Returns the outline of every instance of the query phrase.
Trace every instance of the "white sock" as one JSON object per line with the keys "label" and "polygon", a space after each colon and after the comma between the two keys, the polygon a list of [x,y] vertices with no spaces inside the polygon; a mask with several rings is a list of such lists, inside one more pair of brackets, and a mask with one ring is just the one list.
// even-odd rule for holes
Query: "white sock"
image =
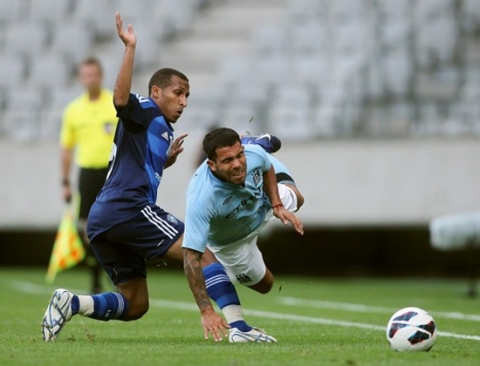
{"label": "white sock", "polygon": [[221,309],[226,319],[229,324],[238,321],[245,321],[243,315],[243,311],[241,306],[239,305],[235,305],[231,304],[233,305],[228,305],[224,307]]}
{"label": "white sock", "polygon": [[79,301],[79,310],[78,314],[85,316],[88,316],[92,314],[94,310],[94,304],[93,297],[91,296],[77,296]]}

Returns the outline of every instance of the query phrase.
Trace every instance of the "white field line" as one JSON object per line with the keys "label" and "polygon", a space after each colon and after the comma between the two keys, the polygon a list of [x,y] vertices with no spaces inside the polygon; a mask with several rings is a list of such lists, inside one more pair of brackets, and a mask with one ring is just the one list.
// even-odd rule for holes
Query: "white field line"
{"label": "white field line", "polygon": [[[353,327],[374,330],[385,331],[385,326],[380,326],[371,324],[352,322],[323,318],[304,316],[292,314],[276,313],[264,311],[244,309],[244,313],[249,316],[289,321],[339,326],[344,327]],[[51,286],[40,285],[21,281],[11,281],[12,288],[20,292],[40,295],[48,295],[52,290]],[[198,312],[197,306],[192,303],[166,300],[150,299],[150,304],[156,307]],[[438,332],[439,336],[461,339],[480,341],[480,336],[474,335],[469,335],[446,332]],[[75,289],[68,289],[77,293],[83,293]]]}
{"label": "white field line", "polygon": [[[320,308],[349,311],[352,312],[377,313],[388,313],[392,314],[399,309],[397,309],[359,304],[325,301],[301,299],[290,297],[280,297],[276,300],[284,305],[301,307]],[[457,312],[437,312],[429,311],[430,314],[435,317],[453,319],[473,321],[480,322],[480,315],[470,314],[465,314]]]}

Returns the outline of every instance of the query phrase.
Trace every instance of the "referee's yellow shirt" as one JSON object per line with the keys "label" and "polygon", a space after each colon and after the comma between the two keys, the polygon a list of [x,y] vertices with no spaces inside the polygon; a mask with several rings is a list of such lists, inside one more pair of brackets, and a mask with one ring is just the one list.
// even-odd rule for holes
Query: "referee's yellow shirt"
{"label": "referee's yellow shirt", "polygon": [[77,165],[83,168],[106,168],[108,165],[109,157],[112,146],[115,131],[118,120],[113,102],[113,93],[106,89],[102,89],[100,96],[96,101],[89,101],[88,93],[83,94],[69,103],[63,112],[62,125],[60,136],[60,143],[63,148],[71,149],[76,148],[76,161]]}

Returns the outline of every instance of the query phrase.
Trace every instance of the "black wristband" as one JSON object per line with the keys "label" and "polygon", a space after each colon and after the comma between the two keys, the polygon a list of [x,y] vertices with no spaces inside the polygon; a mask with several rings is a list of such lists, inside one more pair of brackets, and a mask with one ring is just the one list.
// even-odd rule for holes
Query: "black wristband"
{"label": "black wristband", "polygon": [[62,179],[62,186],[66,187],[69,186],[70,186],[70,182],[69,179]]}

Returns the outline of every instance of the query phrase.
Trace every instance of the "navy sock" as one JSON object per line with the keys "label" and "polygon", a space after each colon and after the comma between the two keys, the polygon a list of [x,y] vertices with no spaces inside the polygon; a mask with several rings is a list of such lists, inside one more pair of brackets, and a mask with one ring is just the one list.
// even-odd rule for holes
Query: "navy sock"
{"label": "navy sock", "polygon": [[[128,309],[128,303],[124,296],[119,293],[108,292],[96,295],[92,295],[94,303],[94,310],[92,314],[87,317],[99,320],[107,321],[112,319],[116,319],[120,318],[127,313]],[[73,299],[72,302],[73,305]]]}
{"label": "navy sock", "polygon": [[72,315],[74,315],[78,314],[79,310],[79,301],[78,296],[74,295],[72,299],[71,305]]}
{"label": "navy sock", "polygon": [[[202,269],[203,270],[207,292],[209,296],[219,306],[220,310],[229,305],[234,305],[241,306],[238,295],[234,286],[228,277],[222,265],[218,263],[214,263]],[[229,325],[242,331],[250,331],[252,328],[243,320],[237,320],[230,323]]]}
{"label": "navy sock", "polygon": [[252,328],[244,321],[236,321],[228,324],[233,328],[236,328],[243,332],[249,332]]}

